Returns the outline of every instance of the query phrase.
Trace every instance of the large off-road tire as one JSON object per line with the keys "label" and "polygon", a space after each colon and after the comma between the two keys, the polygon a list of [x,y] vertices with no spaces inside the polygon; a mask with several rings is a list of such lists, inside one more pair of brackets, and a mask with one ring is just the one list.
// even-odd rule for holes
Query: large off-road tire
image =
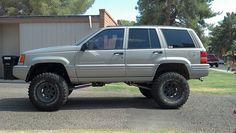
{"label": "large off-road tire", "polygon": [[161,75],[153,81],[152,92],[153,98],[158,105],[162,108],[171,109],[175,109],[180,107],[184,104],[185,104],[188,98],[190,92],[189,90],[189,86],[187,80],[181,75],[177,73],[173,72],[169,72]]}
{"label": "large off-road tire", "polygon": [[151,99],[152,98],[152,94],[151,90],[146,89],[139,87],[139,89],[142,95],[144,95],[146,98]]}
{"label": "large off-road tire", "polygon": [[30,84],[28,93],[29,97],[30,100],[37,109],[44,111],[53,111],[57,110],[63,105],[64,105],[67,100],[69,91],[68,90],[68,86],[65,80],[59,75],[52,73],[42,73],[34,78],[31,82]]}

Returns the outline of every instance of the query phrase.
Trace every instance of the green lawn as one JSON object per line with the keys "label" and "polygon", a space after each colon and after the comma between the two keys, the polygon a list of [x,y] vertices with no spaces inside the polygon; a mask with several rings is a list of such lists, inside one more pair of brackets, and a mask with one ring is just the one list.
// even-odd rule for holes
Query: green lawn
{"label": "green lawn", "polygon": [[192,91],[207,92],[215,93],[226,94],[236,94],[236,74],[234,74],[218,72],[212,70],[207,77],[205,77],[203,82],[202,83],[198,81],[194,80],[190,80],[189,83]]}
{"label": "green lawn", "polygon": [[[202,82],[198,80],[190,80],[189,83],[191,91],[202,92],[212,93],[223,94],[236,94],[236,74],[231,74],[213,71],[210,71],[209,76],[205,77],[204,76],[204,81]],[[100,91],[109,91],[124,92],[139,93],[139,89],[138,91],[137,87],[131,86],[129,86],[123,83],[117,83],[113,84],[109,84],[103,87],[94,87],[90,88],[93,90]]]}
{"label": "green lawn", "polygon": [[128,92],[135,93],[139,93],[139,91],[137,87],[133,86],[126,85],[125,83],[111,83],[113,84],[108,84],[102,87],[91,87],[92,90],[99,91],[109,91],[113,92],[111,91],[120,92]]}

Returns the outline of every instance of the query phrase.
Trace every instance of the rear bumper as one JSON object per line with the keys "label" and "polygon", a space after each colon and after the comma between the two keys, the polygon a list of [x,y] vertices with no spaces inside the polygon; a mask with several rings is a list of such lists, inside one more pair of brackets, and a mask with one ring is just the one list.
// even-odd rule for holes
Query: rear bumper
{"label": "rear bumper", "polygon": [[25,66],[17,65],[18,66],[14,66],[13,71],[13,75],[19,79],[24,80],[26,80],[27,75],[30,68],[29,66]]}
{"label": "rear bumper", "polygon": [[191,68],[190,75],[190,79],[199,79],[199,78],[207,76],[209,72],[209,64],[199,64],[195,65],[191,65],[191,66],[190,70]]}
{"label": "rear bumper", "polygon": [[219,64],[219,61],[208,61],[208,64]]}

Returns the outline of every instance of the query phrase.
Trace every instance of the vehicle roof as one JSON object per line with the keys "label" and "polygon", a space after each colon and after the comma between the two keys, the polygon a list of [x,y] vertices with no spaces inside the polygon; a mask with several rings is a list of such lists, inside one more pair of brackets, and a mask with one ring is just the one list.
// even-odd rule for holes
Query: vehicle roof
{"label": "vehicle roof", "polygon": [[155,25],[157,26],[153,25],[141,25],[139,26],[111,26],[105,27],[105,29],[108,28],[158,28],[173,29],[183,29],[187,30],[191,28],[182,27],[172,26],[161,26]]}

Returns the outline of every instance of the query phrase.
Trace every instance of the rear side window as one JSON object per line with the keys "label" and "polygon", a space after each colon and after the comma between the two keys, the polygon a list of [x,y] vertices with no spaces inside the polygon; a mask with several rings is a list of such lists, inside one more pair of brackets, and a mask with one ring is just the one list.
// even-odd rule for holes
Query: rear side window
{"label": "rear side window", "polygon": [[160,44],[159,39],[157,35],[157,33],[155,29],[137,29],[131,28],[133,29],[129,29],[129,36],[128,45],[128,49],[147,49],[156,48],[160,48]]}
{"label": "rear side window", "polygon": [[165,38],[166,42],[168,46],[168,48],[195,48],[195,47],[194,43],[187,30],[170,29],[162,29],[162,32]]}

